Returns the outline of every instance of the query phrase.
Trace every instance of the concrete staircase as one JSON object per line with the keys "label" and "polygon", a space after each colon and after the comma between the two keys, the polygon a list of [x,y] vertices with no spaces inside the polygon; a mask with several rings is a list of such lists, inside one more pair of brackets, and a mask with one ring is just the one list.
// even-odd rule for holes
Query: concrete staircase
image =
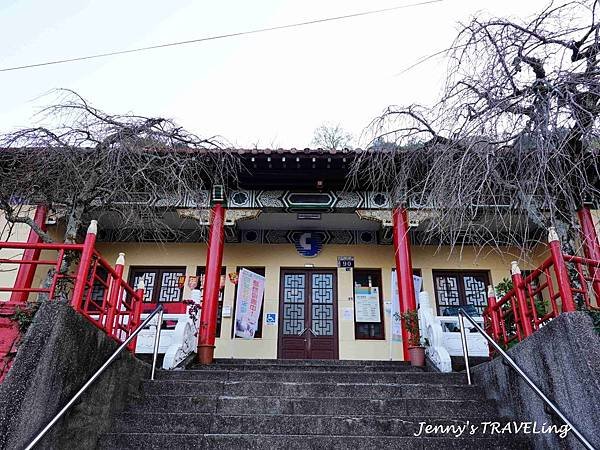
{"label": "concrete staircase", "polygon": [[115,417],[112,432],[101,436],[98,448],[109,449],[209,448],[232,449],[393,449],[505,449],[528,448],[527,441],[513,435],[484,435],[479,432],[470,437],[468,430],[460,437],[453,437],[453,433],[440,433],[414,437],[420,429],[419,421],[434,425],[480,425],[482,421],[507,421],[499,417],[495,404],[485,398],[480,388],[465,385],[464,374],[424,372],[401,362],[361,361],[223,360],[209,367],[194,367],[180,371],[159,371],[157,380],[144,382],[144,395],[129,406],[128,410]]}

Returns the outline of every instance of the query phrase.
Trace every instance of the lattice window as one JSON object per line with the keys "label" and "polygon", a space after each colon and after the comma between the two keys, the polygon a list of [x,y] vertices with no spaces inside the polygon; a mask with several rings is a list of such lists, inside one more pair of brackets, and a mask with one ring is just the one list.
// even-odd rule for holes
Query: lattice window
{"label": "lattice window", "polygon": [[177,301],[181,298],[182,288],[179,287],[178,282],[180,276],[184,276],[186,272],[176,271],[163,271],[161,274],[161,281],[159,289],[158,300],[160,302],[172,302]]}
{"label": "lattice window", "polygon": [[475,306],[478,312],[482,315],[484,310],[487,305],[487,294],[486,283],[481,276],[467,276],[469,275],[463,277],[463,283],[465,294],[466,304]]}
{"label": "lattice window", "polygon": [[284,274],[283,301],[283,335],[298,335],[304,329],[305,317],[306,281],[306,274]]}
{"label": "lattice window", "polygon": [[458,312],[458,307],[461,306],[474,308],[477,314],[481,315],[487,304],[487,286],[489,283],[489,277],[487,272],[449,272],[433,271],[435,292],[438,308],[438,313],[442,315],[456,315]]}
{"label": "lattice window", "polygon": [[441,314],[450,306],[460,306],[460,295],[458,278],[453,276],[435,276],[435,287],[439,310]]}
{"label": "lattice window", "polygon": [[334,305],[333,307],[334,295],[333,274],[312,274],[312,308],[311,318],[312,322],[311,327],[315,334],[321,336],[333,336],[334,332]]}
{"label": "lattice window", "polygon": [[179,285],[180,277],[185,277],[185,268],[169,268],[159,267],[153,268],[147,267],[141,268],[131,268],[130,284],[135,290],[140,280],[143,280],[145,288],[144,293],[144,302],[159,302],[164,303],[182,301],[183,287]]}
{"label": "lattice window", "polygon": [[132,286],[136,290],[140,280],[143,280],[145,286],[144,295],[144,302],[151,302],[153,298],[154,294],[154,287],[156,283],[157,277],[157,272],[153,271],[154,272],[144,272],[140,274],[135,277],[134,282]]}

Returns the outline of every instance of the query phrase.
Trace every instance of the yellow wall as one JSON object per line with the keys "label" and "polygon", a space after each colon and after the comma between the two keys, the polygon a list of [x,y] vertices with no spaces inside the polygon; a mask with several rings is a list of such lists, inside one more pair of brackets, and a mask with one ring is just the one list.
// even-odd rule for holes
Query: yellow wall
{"label": "yellow wall", "polygon": [[[30,229],[28,225],[24,224],[15,224],[10,227],[5,218],[4,214],[0,214],[0,241],[9,242],[26,242],[28,238]],[[12,287],[16,278],[19,264],[0,264],[0,287]],[[5,259],[22,259],[23,250],[12,250],[4,249],[0,251],[0,258]],[[35,213],[35,207],[26,207],[18,214],[23,215],[27,214],[32,218]],[[6,292],[0,292],[0,301],[8,301],[12,293]]]}
{"label": "yellow wall", "polygon": [[[223,261],[228,273],[235,272],[238,266],[265,266],[266,281],[263,313],[279,313],[280,268],[302,267],[306,264],[314,264],[314,268],[336,268],[338,256],[354,256],[356,268],[382,268],[383,298],[389,302],[391,294],[391,270],[394,265],[393,247],[372,245],[326,245],[316,258],[307,258],[300,256],[292,244],[267,245],[245,244],[230,244],[225,246]],[[439,269],[468,270],[486,270],[490,272],[491,282],[495,284],[509,275],[510,261],[515,257],[508,252],[502,258],[496,253],[478,253],[472,248],[462,249],[462,257],[456,252],[449,256],[449,248],[425,247],[412,247],[413,266],[422,270],[424,289],[433,296],[433,285],[432,270]],[[126,274],[131,266],[186,266],[186,275],[195,275],[197,266],[205,266],[206,244],[172,243],[167,244],[133,243],[101,244],[97,248],[113,264],[121,250],[126,254]],[[384,314],[386,330],[386,341],[354,340],[354,321],[343,321],[343,308],[353,308],[353,293],[352,272],[337,268],[339,359],[389,359],[389,313]],[[270,326],[263,322],[263,338],[251,340],[232,339],[232,318],[223,318],[221,336],[216,343],[216,357],[277,358],[277,335],[278,325]],[[224,306],[230,306],[233,312],[234,286],[227,277],[224,295]],[[393,356],[396,360],[402,357],[401,343],[393,342]],[[184,298],[191,297],[187,285],[184,290]],[[533,268],[533,265],[522,264],[523,269]]]}
{"label": "yellow wall", "polygon": [[599,236],[600,236],[600,210],[592,210],[591,212],[595,227]]}

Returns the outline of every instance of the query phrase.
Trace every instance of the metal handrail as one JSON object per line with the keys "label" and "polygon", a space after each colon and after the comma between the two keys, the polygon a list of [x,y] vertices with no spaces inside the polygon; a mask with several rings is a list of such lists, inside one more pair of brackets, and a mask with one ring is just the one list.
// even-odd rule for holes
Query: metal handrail
{"label": "metal handrail", "polygon": [[463,355],[465,359],[465,368],[467,375],[467,381],[470,386],[471,380],[470,369],[468,359],[468,350],[467,341],[462,319],[466,317],[477,330],[502,357],[533,390],[544,402],[571,430],[580,442],[589,450],[597,450],[569,420],[565,416],[558,408],[538,387],[525,373],[516,363],[473,319],[462,307],[459,310],[460,330],[463,349]]}
{"label": "metal handrail", "polygon": [[140,332],[143,329],[148,325],[155,315],[159,314],[158,322],[155,337],[152,372],[151,379],[154,379],[154,374],[157,355],[158,345],[160,338],[160,332],[162,325],[163,306],[159,305],[131,334],[117,349],[109,358],[79,390],[71,399],[38,434],[24,450],[30,450],[34,448],[44,436],[56,423],[73,405],[79,398],[92,384],[108,367]]}

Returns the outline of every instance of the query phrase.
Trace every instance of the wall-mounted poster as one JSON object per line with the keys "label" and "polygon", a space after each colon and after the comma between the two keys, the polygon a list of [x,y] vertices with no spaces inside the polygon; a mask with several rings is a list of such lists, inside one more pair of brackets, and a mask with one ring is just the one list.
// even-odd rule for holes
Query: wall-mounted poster
{"label": "wall-mounted poster", "polygon": [[356,322],[380,322],[381,320],[380,316],[379,293],[379,287],[362,287],[356,286],[354,298],[355,302],[355,318]]}
{"label": "wall-mounted poster", "polygon": [[[397,278],[395,269],[392,269],[391,280],[391,290],[392,294],[391,305],[391,317],[392,339],[396,341],[402,341],[402,327],[400,311],[398,285]],[[418,307],[418,295],[422,288],[422,277],[413,274],[413,279],[415,294],[415,302]]]}
{"label": "wall-mounted poster", "polygon": [[258,326],[259,317],[263,300],[265,277],[246,269],[241,269],[238,279],[238,287],[236,300],[235,323],[235,336],[247,339],[253,339]]}

